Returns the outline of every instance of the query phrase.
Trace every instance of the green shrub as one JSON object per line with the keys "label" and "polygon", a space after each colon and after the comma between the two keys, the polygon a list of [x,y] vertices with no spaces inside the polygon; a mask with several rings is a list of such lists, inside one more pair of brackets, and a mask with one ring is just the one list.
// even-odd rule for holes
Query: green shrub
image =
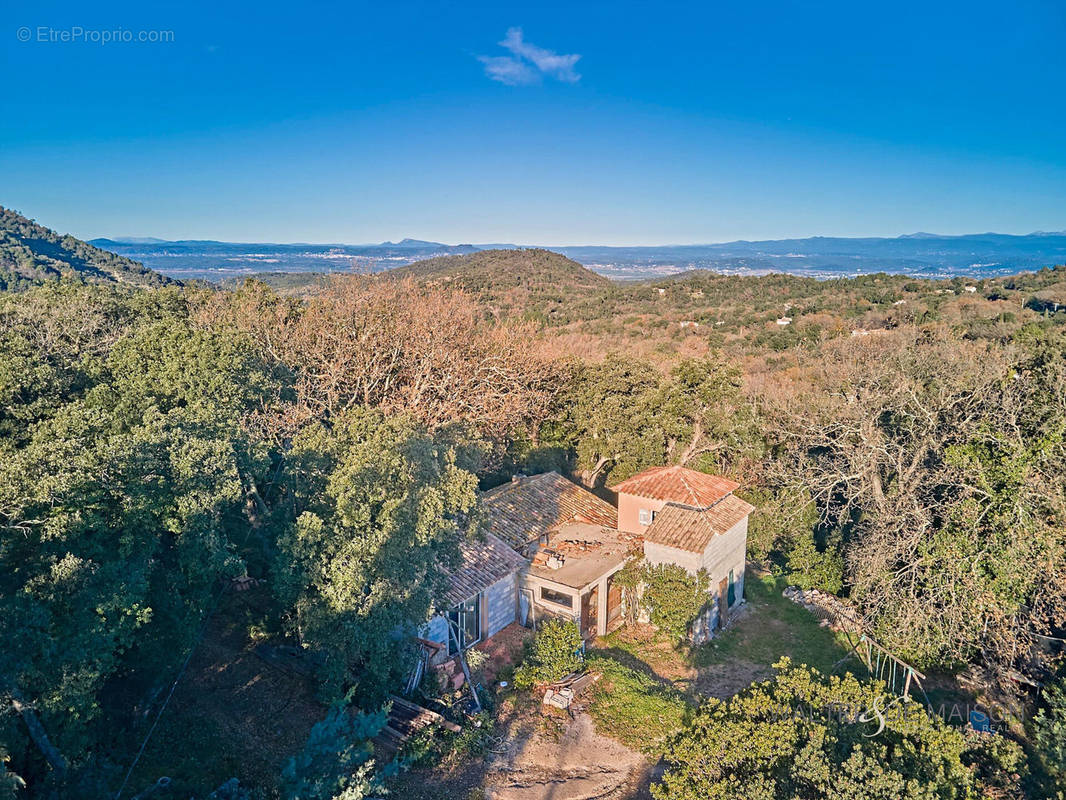
{"label": "green shrub", "polygon": [[831,547],[822,552],[818,550],[812,535],[808,534],[796,537],[788,556],[788,579],[790,583],[804,589],[818,589],[834,594],[839,594],[843,587],[844,564],[841,555]]}
{"label": "green shrub", "polygon": [[489,657],[484,651],[474,648],[470,648],[464,652],[464,657],[471,672],[475,672],[479,670],[489,661]]}
{"label": "green shrub", "polygon": [[1044,768],[1066,790],[1066,680],[1044,690],[1043,697],[1047,707],[1040,709],[1033,721],[1033,741]]}
{"label": "green shrub", "polygon": [[577,625],[571,621],[559,619],[552,619],[542,624],[534,637],[522,664],[515,672],[514,681],[517,688],[531,688],[539,684],[550,683],[578,670],[582,663],[578,652],[582,645],[582,639]]}
{"label": "green shrub", "polygon": [[710,601],[710,579],[706,570],[700,570],[695,577],[678,565],[672,564],[649,566],[644,570],[645,589],[642,600],[649,608],[651,622],[678,642],[684,639],[691,624]]}

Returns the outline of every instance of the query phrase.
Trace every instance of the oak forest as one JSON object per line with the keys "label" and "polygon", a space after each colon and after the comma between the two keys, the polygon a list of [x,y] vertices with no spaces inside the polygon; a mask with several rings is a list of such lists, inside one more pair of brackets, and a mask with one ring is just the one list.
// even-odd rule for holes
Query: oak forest
{"label": "oak forest", "polygon": [[[547,249],[490,250],[423,261],[375,275],[267,275],[224,286],[173,280],[4,210],[0,255],[0,797],[7,798],[210,798],[515,797],[548,781],[522,753],[563,751],[557,770],[583,782],[580,796],[683,798],[1054,798],[1066,793],[1066,266],[995,278],[932,280],[880,273],[825,281],[787,275],[727,276],[699,270],[646,281],[613,282]],[[724,479],[751,511],[744,580],[706,638],[697,629],[715,592],[698,571],[631,561],[618,575],[620,617],[604,636],[584,632],[608,621],[561,617],[511,625],[507,647],[474,642],[479,611],[447,600],[470,552],[488,546],[497,493],[551,471],[614,509],[612,488],[651,469],[678,466]],[[862,660],[869,640],[923,678],[902,700],[889,677]],[[447,673],[424,654],[435,617],[454,635],[459,657]],[[846,607],[844,629],[783,595]],[[841,709],[904,709],[870,728]],[[612,764],[594,768],[571,759],[593,751]],[[406,708],[419,724],[394,736]],[[562,707],[544,703],[545,687],[565,698]]]}

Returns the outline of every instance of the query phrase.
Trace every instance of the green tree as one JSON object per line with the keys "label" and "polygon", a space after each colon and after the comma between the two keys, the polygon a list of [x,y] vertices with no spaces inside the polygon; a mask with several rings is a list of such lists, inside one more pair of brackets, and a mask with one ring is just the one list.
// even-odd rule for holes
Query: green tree
{"label": "green tree", "polygon": [[[247,531],[246,484],[260,480],[270,462],[242,423],[248,414],[271,403],[276,388],[241,339],[193,331],[169,297],[110,294],[100,301],[101,290],[48,289],[20,295],[13,316],[23,341],[38,347],[41,337],[52,344],[44,361],[56,379],[36,386],[37,399],[23,395],[16,407],[29,427],[0,438],[0,634],[7,645],[0,652],[0,692],[18,694],[38,715],[53,744],[78,771],[92,765],[86,756],[114,740],[101,698],[108,681],[121,676],[126,685],[144,693],[167,680],[195,636],[219,578],[244,571],[236,544]],[[18,731],[7,742],[15,766],[32,784],[40,777],[33,745]],[[66,312],[89,305],[79,327]],[[9,353],[0,351],[0,377],[11,364]],[[33,319],[42,323],[34,337],[24,336]]]}
{"label": "green tree", "polygon": [[380,779],[395,770],[395,762],[375,775],[372,738],[384,728],[387,721],[387,711],[383,709],[374,713],[356,712],[343,703],[332,705],[325,719],[315,724],[302,751],[288,760],[281,771],[280,787],[285,800],[361,800],[369,796],[384,794]]}
{"label": "green tree", "polygon": [[279,538],[274,571],[277,594],[284,608],[291,609],[291,625],[302,644],[320,655],[325,696],[336,698],[355,685],[360,701],[379,701],[400,682],[410,664],[412,627],[427,618],[447,586],[440,565],[454,564],[464,529],[476,509],[477,478],[457,463],[456,449],[405,418],[388,418],[375,411],[357,407],[326,425],[312,425],[295,440],[289,456],[288,485],[291,523]]}
{"label": "green tree", "polygon": [[788,579],[790,583],[805,589],[820,589],[833,594],[839,594],[843,587],[844,561],[838,550],[831,545],[824,550],[819,550],[811,533],[797,535],[788,554]]}
{"label": "green tree", "polygon": [[547,620],[540,626],[524,659],[523,664],[515,671],[515,685],[520,688],[532,688],[539,684],[550,683],[578,670],[581,665],[580,651],[582,640],[577,624],[571,621],[556,618]]}
{"label": "green tree", "polygon": [[665,460],[669,463],[691,464],[705,462],[719,469],[742,454],[754,457],[762,456],[761,435],[756,426],[752,408],[742,397],[742,371],[734,365],[708,358],[700,359],[691,358],[680,361],[662,382],[656,396],[651,401],[656,411],[656,420],[667,436]]}
{"label": "green tree", "polygon": [[1044,707],[1039,710],[1032,723],[1033,739],[1037,754],[1046,770],[1059,784],[1059,788],[1066,792],[1066,681],[1060,681],[1043,690]]}
{"label": "green tree", "polygon": [[562,413],[544,429],[546,443],[566,443],[574,448],[583,481],[590,486],[605,478],[608,483],[630,476],[644,468],[670,463],[703,463],[721,469],[743,457],[762,456],[762,443],[751,406],[741,395],[741,373],[737,367],[711,359],[683,359],[666,375],[653,363],[613,353],[599,363],[584,363],[577,367],[568,388],[558,402]]}
{"label": "green tree", "polygon": [[981,746],[927,713],[922,706],[886,693],[882,684],[861,682],[852,676],[829,677],[784,659],[776,665],[777,675],[772,680],[755,685],[726,701],[708,699],[668,749],[666,774],[651,791],[658,800],[712,800],[742,797],[749,800],[956,800],[978,797],[978,778],[970,766]]}
{"label": "green tree", "polygon": [[601,363],[580,365],[567,396],[560,401],[564,410],[559,435],[574,446],[584,482],[591,487],[605,475],[610,482],[616,475],[628,476],[646,467],[662,464],[666,449],[666,435],[657,422],[654,399],[659,389],[660,375],[652,364],[611,354]]}

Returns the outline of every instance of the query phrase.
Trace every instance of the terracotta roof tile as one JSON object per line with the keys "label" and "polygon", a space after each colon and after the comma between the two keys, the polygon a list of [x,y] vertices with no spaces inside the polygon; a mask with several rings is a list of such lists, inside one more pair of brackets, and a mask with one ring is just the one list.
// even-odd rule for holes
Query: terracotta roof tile
{"label": "terracotta roof tile", "polygon": [[521,478],[482,493],[482,504],[488,518],[488,530],[518,550],[561,525],[573,522],[583,522],[617,529],[617,510],[611,504],[553,471]]}
{"label": "terracotta roof tile", "polygon": [[713,537],[726,532],[753,511],[755,507],[731,494],[709,508],[702,510],[675,504],[669,504],[656,514],[654,521],[644,532],[645,541],[673,547],[690,552],[702,553]]}
{"label": "terracotta roof tile", "polygon": [[488,533],[481,538],[469,539],[459,544],[463,563],[455,571],[443,569],[449,580],[449,588],[445,597],[449,606],[453,606],[472,597],[513,572],[524,568],[528,562],[504,542]]}
{"label": "terracotta roof tile", "polygon": [[612,487],[615,492],[680,504],[696,508],[708,508],[738,488],[739,484],[726,478],[696,471],[677,465],[647,469]]}

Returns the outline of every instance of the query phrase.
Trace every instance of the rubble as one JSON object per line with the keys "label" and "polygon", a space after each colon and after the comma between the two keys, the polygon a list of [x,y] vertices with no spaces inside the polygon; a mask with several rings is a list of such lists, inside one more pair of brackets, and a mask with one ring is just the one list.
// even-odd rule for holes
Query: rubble
{"label": "rubble", "polygon": [[560,709],[568,709],[574,699],[574,690],[568,687],[565,687],[557,691],[551,688],[547,689],[543,698],[543,704],[553,706]]}
{"label": "rubble", "polygon": [[784,597],[797,604],[802,606],[823,620],[832,630],[837,631],[861,633],[863,629],[861,621],[855,610],[842,599],[830,593],[815,589],[803,589],[790,585],[782,593]]}

